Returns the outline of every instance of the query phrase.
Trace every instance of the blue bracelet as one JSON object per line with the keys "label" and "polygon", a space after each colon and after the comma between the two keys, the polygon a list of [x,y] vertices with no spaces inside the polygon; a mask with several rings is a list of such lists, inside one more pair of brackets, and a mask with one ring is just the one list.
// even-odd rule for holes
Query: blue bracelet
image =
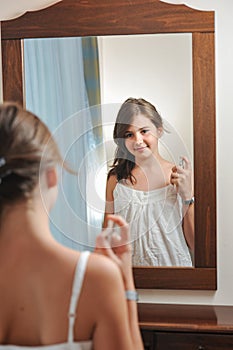
{"label": "blue bracelet", "polygon": [[138,293],[134,290],[126,290],[125,292],[125,296],[127,300],[134,301],[136,301],[136,303],[139,299]]}
{"label": "blue bracelet", "polygon": [[183,200],[183,204],[186,205],[190,205],[194,203],[195,202],[195,198],[193,197],[189,200]]}

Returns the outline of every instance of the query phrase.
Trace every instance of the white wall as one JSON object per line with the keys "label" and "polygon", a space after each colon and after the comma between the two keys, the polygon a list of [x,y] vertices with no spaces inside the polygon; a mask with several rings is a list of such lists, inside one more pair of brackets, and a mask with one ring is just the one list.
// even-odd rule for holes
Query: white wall
{"label": "white wall", "polygon": [[[205,291],[144,290],[140,291],[140,298],[142,302],[169,303],[181,303],[227,305],[233,305],[233,279],[232,275],[233,255],[233,238],[232,219],[233,207],[232,203],[233,193],[233,164],[231,152],[233,148],[233,139],[232,135],[233,127],[233,66],[232,62],[233,52],[233,42],[232,38],[233,32],[233,23],[232,18],[233,8],[233,4],[232,0],[211,0],[212,9],[216,9],[216,58],[217,68],[216,72],[217,102],[217,113],[216,117],[217,123],[217,133],[216,137],[217,147],[217,212],[218,256],[218,288],[217,292]],[[189,3],[197,4],[198,0],[190,0]],[[204,2],[201,0],[199,4]]]}
{"label": "white wall", "polygon": [[42,9],[52,5],[62,0],[16,0],[18,1],[13,0],[9,0],[6,2],[6,0],[4,5],[3,1],[0,1],[0,21],[9,19],[16,18],[24,14],[25,12],[30,11],[34,11]]}
{"label": "white wall", "polygon": [[233,125],[233,105],[232,101],[233,87],[233,65],[232,61],[233,51],[233,42],[232,38],[233,32],[233,23],[232,18],[233,8],[233,4],[232,0],[214,0],[207,2],[192,0],[187,1],[177,1],[180,3],[187,3],[194,8],[198,4],[200,10],[202,5],[210,9],[216,10],[216,101],[217,105],[216,116],[217,127],[216,134],[217,156],[217,245],[218,289],[216,292],[206,291],[157,291],[141,291],[141,301],[145,302],[206,304],[225,305],[233,305],[233,280],[232,276],[233,256],[233,240],[232,217],[233,208],[232,204],[233,192],[233,186],[232,182],[233,174],[233,165],[231,151],[233,147],[233,139],[232,135]]}
{"label": "white wall", "polygon": [[[192,109],[193,105],[192,96],[192,43],[191,34],[184,34],[141,35],[127,36],[106,36],[98,38],[100,62],[101,90],[101,98],[102,104],[115,104],[116,111],[111,116],[107,115],[106,121],[112,123],[112,128],[106,129],[110,134],[108,138],[112,138],[112,131],[118,110],[121,104],[129,97],[144,98],[154,104],[161,114],[162,118],[170,124],[167,128],[171,132],[163,136],[161,141],[164,145],[161,149],[163,155],[171,161],[178,162],[180,156],[188,154],[191,161],[193,157],[193,138]],[[178,137],[181,142],[176,142]],[[179,144],[181,147],[173,147]]]}

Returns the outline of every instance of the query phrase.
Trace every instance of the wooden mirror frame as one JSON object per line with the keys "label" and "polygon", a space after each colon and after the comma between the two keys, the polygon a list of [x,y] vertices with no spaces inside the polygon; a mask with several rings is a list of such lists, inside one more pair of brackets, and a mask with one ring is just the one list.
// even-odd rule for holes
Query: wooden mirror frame
{"label": "wooden mirror frame", "polygon": [[215,127],[215,51],[214,47],[215,37],[214,12],[196,11],[184,5],[173,5],[164,3],[157,0],[111,0],[104,0],[100,2],[95,0],[82,1],[74,0],[65,0],[45,9],[39,11],[28,13],[16,19],[2,22],[1,27],[3,78],[3,100],[13,100],[23,103],[23,67],[22,38],[35,38],[81,36],[146,34],[167,33],[192,33],[193,84],[194,175],[195,203],[195,248],[195,266],[191,268],[179,267],[135,267],[134,272],[136,287],[144,289],[182,289],[213,290],[217,289],[216,252],[216,150]]}

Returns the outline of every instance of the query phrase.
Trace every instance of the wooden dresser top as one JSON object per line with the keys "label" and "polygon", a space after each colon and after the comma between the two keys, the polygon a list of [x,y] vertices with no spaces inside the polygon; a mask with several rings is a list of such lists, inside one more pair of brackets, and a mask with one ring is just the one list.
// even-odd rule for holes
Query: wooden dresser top
{"label": "wooden dresser top", "polygon": [[177,331],[198,332],[225,333],[233,333],[233,306],[196,305],[170,304],[162,304],[140,303],[138,304],[139,322],[140,328],[145,329],[164,330]]}

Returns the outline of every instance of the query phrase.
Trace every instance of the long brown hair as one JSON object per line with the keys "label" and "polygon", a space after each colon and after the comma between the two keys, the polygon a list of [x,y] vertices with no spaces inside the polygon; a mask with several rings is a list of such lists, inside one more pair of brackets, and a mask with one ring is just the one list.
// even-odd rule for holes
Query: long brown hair
{"label": "long brown hair", "polygon": [[114,141],[117,146],[113,163],[112,168],[108,174],[108,178],[112,175],[116,176],[118,181],[125,179],[130,179],[131,183],[135,183],[135,179],[132,174],[132,171],[135,166],[135,159],[133,155],[128,151],[125,145],[125,136],[126,132],[132,123],[134,117],[141,114],[148,118],[157,128],[163,128],[163,122],[161,117],[154,105],[142,98],[137,99],[135,98],[128,98],[121,106],[117,116],[114,128],[113,135]]}

